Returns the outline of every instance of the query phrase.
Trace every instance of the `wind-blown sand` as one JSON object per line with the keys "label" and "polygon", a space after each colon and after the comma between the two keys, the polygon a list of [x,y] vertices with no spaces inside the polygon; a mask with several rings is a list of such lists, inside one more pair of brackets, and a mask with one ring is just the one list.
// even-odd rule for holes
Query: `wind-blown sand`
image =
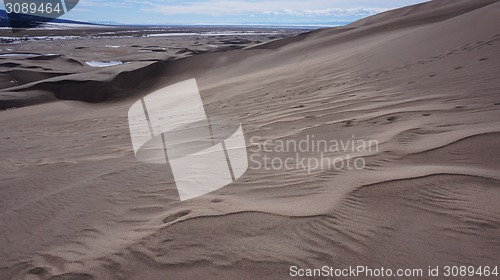
{"label": "wind-blown sand", "polygon": [[[393,268],[423,268],[448,265],[498,266],[500,258],[500,83],[500,2],[473,0],[453,1],[441,0],[388,12],[343,27],[319,30],[294,38],[239,50],[201,54],[176,60],[128,64],[68,75],[57,76],[52,69],[31,81],[3,90],[2,96],[9,95],[15,107],[33,104],[33,96],[54,101],[1,112],[0,163],[0,279],[288,279],[291,264],[305,268],[363,266]],[[308,170],[250,170],[235,183],[200,198],[179,202],[172,175],[161,166],[140,163],[135,159],[128,133],[127,111],[136,100],[158,88],[191,78],[197,78],[208,115],[232,115],[240,117],[252,156],[251,137],[258,136],[262,140],[298,140],[310,135],[331,139],[375,139],[380,142],[378,152],[358,155],[366,157],[367,167],[362,171]],[[57,99],[96,102],[91,104]]]}

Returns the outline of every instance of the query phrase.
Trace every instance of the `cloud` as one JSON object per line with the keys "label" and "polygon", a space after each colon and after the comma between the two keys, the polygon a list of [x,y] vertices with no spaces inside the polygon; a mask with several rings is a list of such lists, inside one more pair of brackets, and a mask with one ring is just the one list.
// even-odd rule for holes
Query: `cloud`
{"label": "cloud", "polygon": [[271,22],[275,23],[294,22],[298,23],[313,22],[349,22],[397,7],[419,3],[427,0],[309,0],[182,0],[80,0],[79,4],[65,17],[89,21],[115,21],[123,23],[170,23],[175,24],[184,23],[258,23]]}
{"label": "cloud", "polygon": [[309,9],[300,11],[294,10],[286,9],[279,11],[265,11],[264,14],[273,15],[278,15],[301,16],[321,16],[344,17],[351,17],[368,16],[386,11],[390,9],[384,8],[363,8],[352,8],[344,9],[334,8],[311,10]]}
{"label": "cloud", "polygon": [[188,1],[181,4],[153,3],[150,10],[167,15],[181,15],[185,14],[196,15],[210,15],[214,16],[229,15],[263,14],[272,15],[305,16],[362,16],[371,15],[388,9],[386,8],[355,8],[347,7],[343,8],[335,7],[337,2],[338,7],[340,4],[345,5],[345,1],[296,1],[298,0],[286,1],[277,1],[273,0],[255,1],[231,0],[205,0],[203,1]]}

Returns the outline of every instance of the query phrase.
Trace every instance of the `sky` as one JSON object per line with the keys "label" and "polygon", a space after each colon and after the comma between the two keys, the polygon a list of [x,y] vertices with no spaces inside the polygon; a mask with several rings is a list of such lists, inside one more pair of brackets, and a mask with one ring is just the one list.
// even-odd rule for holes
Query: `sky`
{"label": "sky", "polygon": [[128,24],[226,24],[301,25],[324,25],[331,26],[340,25],[381,12],[426,1],[410,0],[292,0],[285,1],[271,0],[190,0],[180,1],[176,0],[80,0],[77,6],[61,18],[90,22],[111,22]]}

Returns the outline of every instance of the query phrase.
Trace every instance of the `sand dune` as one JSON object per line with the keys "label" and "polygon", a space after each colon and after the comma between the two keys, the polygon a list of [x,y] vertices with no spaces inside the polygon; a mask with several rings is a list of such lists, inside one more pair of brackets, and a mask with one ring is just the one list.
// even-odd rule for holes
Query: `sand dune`
{"label": "sand dune", "polygon": [[[176,60],[142,62],[71,74],[71,68],[14,72],[27,79],[3,91],[20,108],[1,112],[0,211],[0,279],[290,279],[290,265],[313,268],[329,265],[341,268],[353,265],[393,268],[423,268],[448,265],[496,266],[500,257],[500,161],[500,100],[499,89],[500,1],[453,1],[440,0],[388,12],[340,28],[326,29],[245,49],[201,54]],[[350,153],[354,157],[366,158],[364,170],[305,169],[285,170],[251,169],[235,183],[200,198],[180,203],[172,174],[166,167],[141,163],[135,159],[128,133],[127,111],[136,100],[158,88],[190,78],[197,78],[208,116],[233,115],[241,119],[251,157],[254,146],[250,139],[256,136],[261,140],[299,140],[313,134],[319,139],[375,139],[379,144],[377,151]],[[290,154],[270,151],[265,153],[276,158],[287,158]],[[33,106],[33,95],[52,102]],[[304,156],[318,156],[314,151]]]}

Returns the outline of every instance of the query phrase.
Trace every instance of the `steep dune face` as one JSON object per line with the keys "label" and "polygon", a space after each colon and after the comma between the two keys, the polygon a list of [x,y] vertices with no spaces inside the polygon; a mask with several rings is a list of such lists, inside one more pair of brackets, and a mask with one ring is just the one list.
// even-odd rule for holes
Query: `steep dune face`
{"label": "steep dune face", "polygon": [[[358,265],[396,269],[451,265],[495,266],[500,258],[500,191],[499,158],[500,112],[499,1],[436,1],[379,15],[340,29],[318,31],[286,44],[277,43],[253,49],[199,55],[181,60],[145,64],[140,69],[125,65],[112,73],[76,74],[70,77],[58,77],[17,87],[18,92],[44,90],[68,94],[64,99],[83,99],[87,90],[108,102],[91,106],[58,102],[2,112],[1,163],[0,221],[3,232],[0,238],[0,278],[85,279],[289,279],[289,265],[313,268],[329,265],[341,268]],[[352,158],[365,158],[366,166],[360,170],[325,168],[299,168],[268,170],[252,161],[250,170],[238,181],[211,194],[186,202],[178,202],[172,174],[162,166],[137,163],[128,137],[127,112],[132,103],[155,88],[194,77],[198,80],[208,116],[233,115],[240,118],[247,139],[249,155],[285,159],[296,154],[292,152],[256,150],[266,140],[300,141],[314,135],[318,139],[345,141],[352,139],[377,140],[377,150],[347,152]],[[317,151],[300,152],[301,157],[318,158]],[[345,151],[328,153],[324,159],[347,155]],[[79,91],[77,81],[88,81],[89,88]]]}
{"label": "steep dune face", "polygon": [[405,25],[412,24],[417,24],[430,23],[442,21],[453,17],[462,15],[469,12],[494,3],[498,1],[492,0],[480,0],[476,1],[464,0],[435,0],[416,5],[406,7],[395,10],[393,10],[357,21],[349,25],[352,27],[359,27],[373,25],[378,25],[394,23],[401,23]]}

